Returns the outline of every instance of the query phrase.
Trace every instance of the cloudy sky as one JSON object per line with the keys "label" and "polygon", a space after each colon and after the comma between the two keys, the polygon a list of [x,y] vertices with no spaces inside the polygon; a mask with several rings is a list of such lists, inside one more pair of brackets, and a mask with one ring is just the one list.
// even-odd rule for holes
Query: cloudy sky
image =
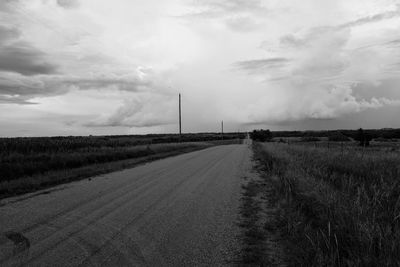
{"label": "cloudy sky", "polygon": [[185,132],[218,131],[221,119],[225,121],[226,131],[233,131],[267,127],[273,130],[290,129],[319,129],[400,127],[400,0],[162,0],[0,0],[0,136],[25,136],[152,133],[177,131],[178,93],[182,93],[183,107],[183,126]]}

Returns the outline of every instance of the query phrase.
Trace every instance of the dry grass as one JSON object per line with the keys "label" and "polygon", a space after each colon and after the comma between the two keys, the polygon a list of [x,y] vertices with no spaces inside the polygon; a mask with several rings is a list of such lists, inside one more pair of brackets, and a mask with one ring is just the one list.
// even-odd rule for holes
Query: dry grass
{"label": "dry grass", "polygon": [[319,148],[312,145],[292,145],[272,143],[261,144],[255,142],[254,147],[255,154],[266,178],[272,182],[276,198],[276,203],[280,208],[275,229],[284,241],[289,259],[292,266],[400,266],[400,184],[399,176],[400,170],[400,153],[389,149],[361,149],[349,146],[344,149],[339,146],[327,148]]}
{"label": "dry grass", "polygon": [[[13,169],[20,168],[28,168],[34,171],[32,175],[25,175],[13,177],[5,179],[3,175],[0,184],[0,198],[31,192],[59,184],[81,179],[118,170],[135,166],[138,164],[154,160],[206,148],[214,145],[214,144],[202,142],[197,142],[193,143],[179,143],[147,145],[143,146],[125,147],[118,149],[112,149],[90,150],[85,153],[64,153],[53,155],[50,154],[45,157],[37,157],[41,160],[36,162],[29,157],[20,156],[20,160],[11,166]],[[60,163],[58,168],[54,168],[54,163]]]}

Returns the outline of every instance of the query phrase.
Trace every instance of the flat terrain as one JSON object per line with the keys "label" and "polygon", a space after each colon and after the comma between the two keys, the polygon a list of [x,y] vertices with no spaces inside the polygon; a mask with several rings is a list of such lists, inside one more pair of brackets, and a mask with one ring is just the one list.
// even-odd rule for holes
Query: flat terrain
{"label": "flat terrain", "polygon": [[18,197],[5,199],[0,202],[0,265],[25,264],[31,266],[77,266],[82,265],[125,266],[157,266],[226,265],[237,260],[239,248],[237,220],[240,201],[241,179],[251,167],[249,157],[250,150],[247,145],[226,145],[211,148],[157,161],[134,168],[59,186],[52,189]]}

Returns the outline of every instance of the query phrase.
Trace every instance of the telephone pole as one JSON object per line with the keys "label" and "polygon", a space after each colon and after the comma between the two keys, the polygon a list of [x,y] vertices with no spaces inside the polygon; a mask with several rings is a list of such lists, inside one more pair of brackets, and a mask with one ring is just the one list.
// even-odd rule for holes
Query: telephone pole
{"label": "telephone pole", "polygon": [[223,140],[224,128],[224,124],[222,119],[221,124],[221,136]]}
{"label": "telephone pole", "polygon": [[182,134],[182,130],[181,115],[181,95],[179,92],[179,133],[180,139]]}

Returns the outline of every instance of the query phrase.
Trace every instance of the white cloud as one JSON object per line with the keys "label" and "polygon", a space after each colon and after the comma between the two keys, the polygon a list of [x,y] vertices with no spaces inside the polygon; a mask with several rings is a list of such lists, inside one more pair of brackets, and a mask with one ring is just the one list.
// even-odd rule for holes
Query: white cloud
{"label": "white cloud", "polygon": [[[363,18],[355,19],[351,22],[339,24],[339,26],[313,27],[311,26],[307,29],[282,35],[274,41],[264,42],[262,48],[270,54],[276,56],[266,59],[237,62],[248,74],[257,77],[264,82],[265,92],[255,102],[250,105],[241,118],[243,123],[265,123],[310,119],[333,119],[352,113],[362,112],[366,109],[377,109],[388,105],[399,106],[399,100],[383,98],[357,99],[353,90],[357,84],[371,84],[377,86],[374,90],[379,90],[380,81],[397,77],[400,52],[395,48],[386,45],[388,39],[397,40],[398,35],[388,34],[386,20],[398,16],[399,11],[397,7],[394,11],[389,11]],[[374,36],[362,31],[359,27],[367,27],[369,23],[377,24],[378,30]],[[360,41],[364,43],[368,40],[376,45],[359,48]],[[395,19],[390,26],[400,28],[400,19]],[[290,57],[290,61],[282,60]],[[397,72],[393,70],[397,68]]]}
{"label": "white cloud", "polygon": [[151,127],[171,124],[175,122],[176,102],[172,96],[146,93],[140,93],[132,96],[127,100],[116,110],[110,115],[100,117],[93,121],[86,123],[87,126],[96,127],[121,127],[119,126],[128,127]]}

